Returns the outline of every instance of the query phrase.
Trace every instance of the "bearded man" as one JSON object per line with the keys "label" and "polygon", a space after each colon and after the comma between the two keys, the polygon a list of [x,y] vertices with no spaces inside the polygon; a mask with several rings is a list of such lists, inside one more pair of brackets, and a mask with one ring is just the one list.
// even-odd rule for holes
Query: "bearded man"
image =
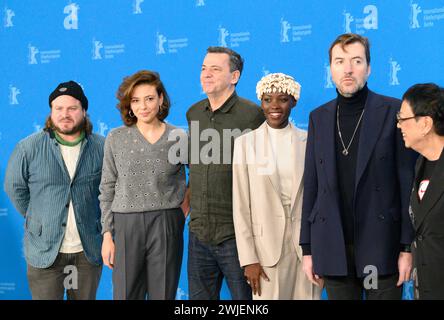
{"label": "bearded man", "polygon": [[58,85],[49,97],[50,114],[42,131],[33,134],[17,144],[10,158],[5,176],[4,189],[17,210],[25,219],[24,246],[28,281],[33,300],[62,300],[66,292],[67,299],[95,299],[102,270],[101,247],[102,238],[101,234],[100,211],[98,198],[103,156],[104,137],[92,133],[92,126],[87,116],[88,101],[80,85],[72,80]]}

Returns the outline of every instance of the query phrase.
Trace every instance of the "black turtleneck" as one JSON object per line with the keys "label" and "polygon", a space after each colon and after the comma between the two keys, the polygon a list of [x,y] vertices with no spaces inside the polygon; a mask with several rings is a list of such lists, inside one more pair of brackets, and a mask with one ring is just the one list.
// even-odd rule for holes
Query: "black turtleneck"
{"label": "black turtleneck", "polygon": [[[355,177],[360,131],[362,124],[362,119],[348,151],[348,155],[344,156],[342,152],[344,148],[340,140],[338,128],[335,120],[335,135],[336,151],[337,169],[338,183],[340,198],[342,224],[344,233],[345,243],[348,245],[352,245],[354,241],[354,218],[353,201],[355,185]],[[339,115],[339,126],[342,134],[342,138],[345,146],[349,144],[364,108],[368,93],[367,83],[361,90],[351,97],[344,97],[338,91],[337,100]]]}

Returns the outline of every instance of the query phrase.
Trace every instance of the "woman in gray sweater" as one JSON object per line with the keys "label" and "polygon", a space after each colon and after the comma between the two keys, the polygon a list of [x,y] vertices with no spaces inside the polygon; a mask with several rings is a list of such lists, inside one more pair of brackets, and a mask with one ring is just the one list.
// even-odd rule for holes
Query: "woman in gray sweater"
{"label": "woman in gray sweater", "polygon": [[103,236],[102,253],[104,264],[113,269],[113,299],[175,299],[182,261],[183,245],[184,212],[181,208],[187,208],[187,203],[184,199],[186,184],[184,164],[175,164],[168,158],[170,149],[177,141],[169,141],[168,136],[176,137],[185,134],[183,130],[178,129],[163,121],[168,115],[170,105],[169,98],[158,74],[150,71],[142,70],[124,79],[117,92],[118,106],[124,125],[111,131],[106,139],[105,145],[103,169],[99,197],[102,214],[102,232]]}

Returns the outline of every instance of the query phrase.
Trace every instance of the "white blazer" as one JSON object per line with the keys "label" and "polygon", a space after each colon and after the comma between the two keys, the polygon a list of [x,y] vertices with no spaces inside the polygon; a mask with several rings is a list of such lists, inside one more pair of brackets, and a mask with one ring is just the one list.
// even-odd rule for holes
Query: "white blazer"
{"label": "white blazer", "polygon": [[[285,225],[285,214],[281,199],[280,184],[277,168],[276,157],[273,153],[269,139],[267,123],[265,121],[259,128],[235,139],[233,162],[233,216],[237,247],[241,266],[258,263],[266,267],[271,267],[277,264],[281,255]],[[302,251],[299,245],[300,226],[302,203],[304,162],[307,133],[290,124],[292,129],[291,142],[291,150],[294,160],[291,205],[292,216],[296,219],[294,230],[293,244],[296,248],[298,257],[302,261]]]}

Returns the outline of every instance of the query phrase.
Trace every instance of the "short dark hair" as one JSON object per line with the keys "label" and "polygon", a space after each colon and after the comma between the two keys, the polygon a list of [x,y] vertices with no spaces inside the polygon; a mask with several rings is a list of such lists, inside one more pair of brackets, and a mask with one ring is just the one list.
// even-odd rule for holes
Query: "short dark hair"
{"label": "short dark hair", "polygon": [[433,120],[434,130],[438,136],[444,136],[444,89],[436,84],[432,83],[426,83],[422,84],[416,84],[412,86],[406,91],[402,97],[402,100],[408,102],[415,116],[430,116]]}
{"label": "short dark hair", "polygon": [[131,98],[135,87],[141,84],[146,84],[155,86],[158,95],[163,97],[163,102],[157,115],[157,117],[161,122],[169,115],[170,99],[158,73],[153,71],[141,70],[130,76],[125,77],[119,87],[116,95],[119,102],[117,106],[120,112],[122,120],[126,126],[131,126],[137,122],[137,118],[128,114],[131,109]]}
{"label": "short dark hair", "polygon": [[370,43],[368,39],[368,38],[362,36],[357,34],[351,33],[347,33],[339,36],[334,40],[329,49],[329,58],[330,64],[332,61],[332,50],[335,45],[340,44],[342,49],[345,50],[345,46],[358,42],[362,44],[364,46],[365,50],[367,64],[370,65],[371,58],[370,57]]}
{"label": "short dark hair", "polygon": [[239,70],[240,74],[242,74],[243,69],[244,61],[240,54],[230,48],[218,46],[211,46],[207,48],[207,53],[224,53],[228,55],[229,56],[230,72],[235,72],[233,71]]}

